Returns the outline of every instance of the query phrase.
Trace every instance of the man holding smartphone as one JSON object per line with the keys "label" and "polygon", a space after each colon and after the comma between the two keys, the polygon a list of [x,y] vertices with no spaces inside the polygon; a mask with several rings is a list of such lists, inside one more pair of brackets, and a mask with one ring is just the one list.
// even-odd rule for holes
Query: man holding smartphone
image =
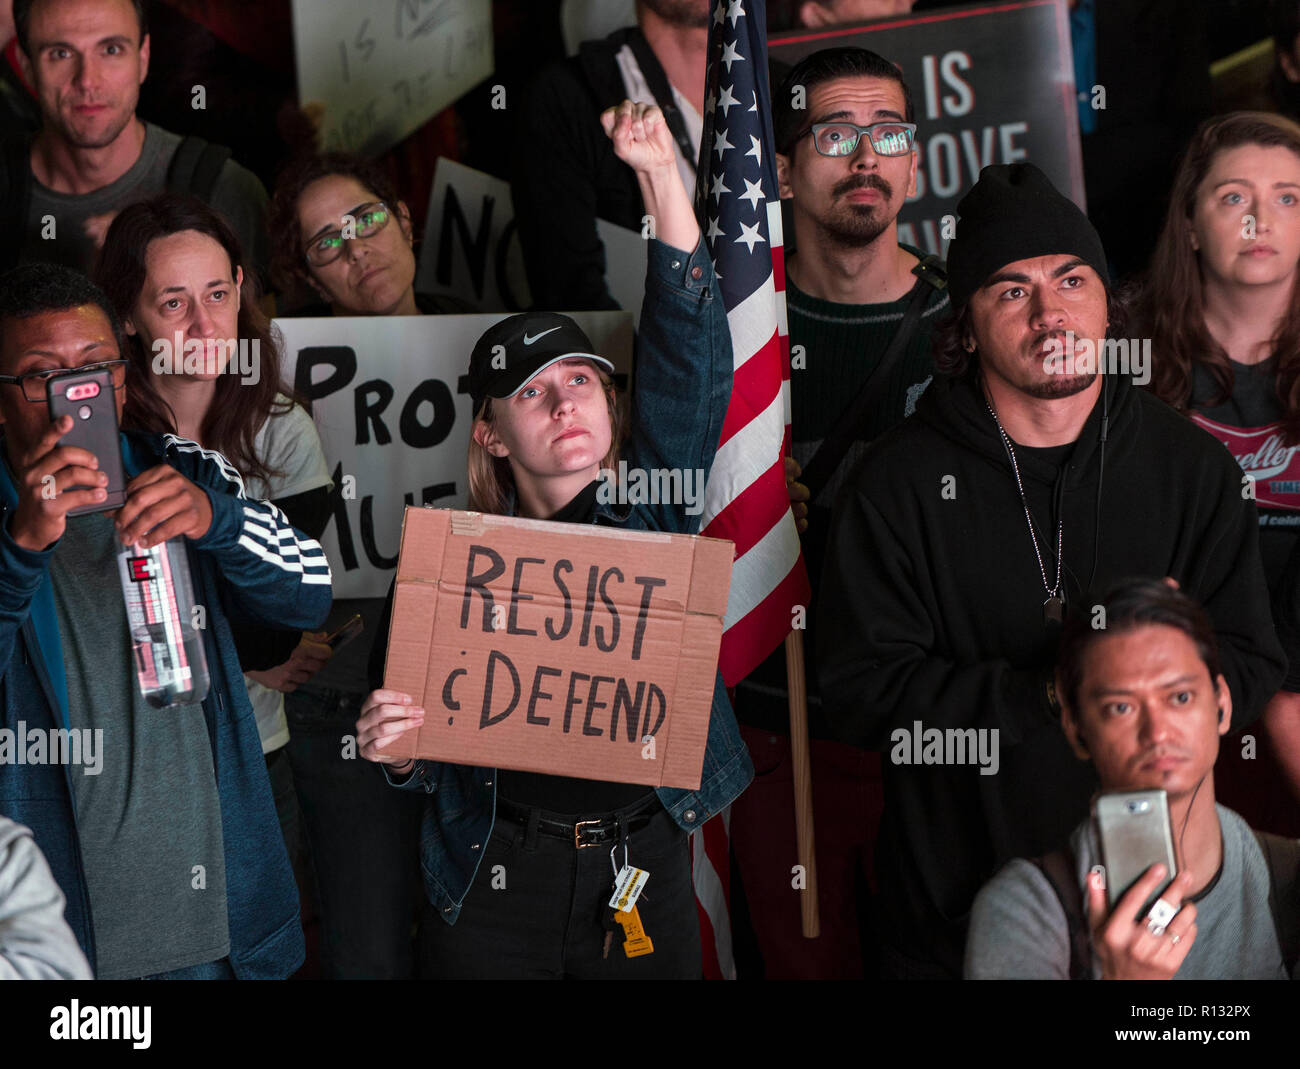
{"label": "man holding smartphone", "polygon": [[1165,791],[1178,873],[1149,911],[1143,909],[1169,877],[1160,849],[1139,861],[1150,866],[1109,909],[1105,868],[1099,863],[1110,853],[1115,870],[1125,843],[1114,830],[1085,819],[1062,849],[1040,859],[1011,861],[981,891],[974,902],[964,968],[967,978],[1040,979],[1286,979],[1295,963],[1296,907],[1293,889],[1300,843],[1254,834],[1238,814],[1216,804],[1213,771],[1221,737],[1229,731],[1233,714],[1232,697],[1220,664],[1217,641],[1205,610],[1165,581],[1141,580],[1121,584],[1101,603],[1105,614],[1079,613],[1065,627],[1056,674],[1063,730],[1076,755],[1094,766],[1103,792]]}
{"label": "man holding smartphone", "polygon": [[[110,369],[120,414],[126,386],[120,354],[120,326],[105,295],[82,275],[66,267],[32,263],[0,276],[0,671],[4,678],[0,726],[25,738],[58,733],[99,738],[100,768],[78,767],[69,751],[42,750],[43,759],[0,764],[0,813],[31,828],[67,901],[65,916],[97,978],[283,978],[295,971],[305,954],[298,899],[231,630],[231,620],[298,629],[320,626],[330,606],[330,572],[320,545],[297,531],[274,505],[248,499],[226,459],[176,436],[125,432],[107,447],[122,447],[126,503],[116,511],[69,515],[82,506],[107,505],[102,457],[60,441],[74,423],[68,414],[51,424],[45,389],[51,377],[84,373],[94,365]],[[148,706],[138,688],[116,560],[123,545],[154,546],[169,538],[185,540],[196,603],[205,613],[186,622],[201,630],[211,682],[206,698],[160,710]]]}

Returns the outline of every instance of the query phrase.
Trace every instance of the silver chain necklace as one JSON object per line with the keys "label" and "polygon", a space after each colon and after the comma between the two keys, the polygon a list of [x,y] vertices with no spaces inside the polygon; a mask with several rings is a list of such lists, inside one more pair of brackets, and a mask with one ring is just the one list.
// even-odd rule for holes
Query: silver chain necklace
{"label": "silver chain necklace", "polygon": [[1010,460],[1022,503],[1041,577],[1047,596],[1042,608],[1044,623],[1061,623],[1063,619],[1064,600],[1061,591],[1063,524],[1063,514],[1058,520],[1058,530],[1055,584],[1049,587],[1046,573],[1012,443],[987,397],[986,405],[994,421]]}

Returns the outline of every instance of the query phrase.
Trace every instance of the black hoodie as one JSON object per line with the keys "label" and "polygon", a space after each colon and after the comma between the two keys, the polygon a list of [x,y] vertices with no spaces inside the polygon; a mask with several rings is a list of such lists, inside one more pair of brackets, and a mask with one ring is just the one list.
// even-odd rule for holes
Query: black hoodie
{"label": "black hoodie", "polygon": [[[883,764],[887,797],[876,859],[882,919],[891,950],[927,968],[960,977],[968,911],[980,886],[1010,857],[1033,857],[1057,846],[1086,814],[1094,773],[1069,750],[1046,691],[1060,630],[1043,624],[1045,591],[1012,468],[976,379],[935,379],[912,417],[872,444],[835,504],[818,627],[839,639],[819,656],[822,694],[830,724],[844,740],[891,755],[898,728],[981,728],[998,730],[998,772],[984,776],[976,766]],[[1211,613],[1232,698],[1234,730],[1255,719],[1278,686],[1286,663],[1274,633],[1259,552],[1255,506],[1243,497],[1240,467],[1210,435],[1125,378],[1110,377],[1065,464],[1050,463],[1040,450],[1015,449],[1049,579],[1054,580],[1057,521],[1062,512],[1066,608],[1090,605],[1120,578],[1171,576]]]}

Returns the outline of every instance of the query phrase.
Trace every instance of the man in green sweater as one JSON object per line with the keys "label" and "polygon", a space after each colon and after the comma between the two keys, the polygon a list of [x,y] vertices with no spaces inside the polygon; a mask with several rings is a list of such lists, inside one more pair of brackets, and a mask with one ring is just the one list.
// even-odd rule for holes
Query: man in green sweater
{"label": "man in green sweater", "polygon": [[[787,465],[815,602],[833,499],[846,473],[872,439],[909,415],[932,378],[931,334],[949,304],[937,262],[922,270],[923,252],[898,243],[897,215],[916,184],[915,120],[910,92],[893,63],[861,48],[832,48],[811,54],[796,64],[772,98],[781,197],[792,202],[794,252],[786,258],[786,289],[791,355],[793,461]],[[834,742],[824,724],[816,681],[816,635],[805,632],[823,938],[811,943],[800,936],[798,894],[791,886],[795,851],[784,656],[780,649],[737,689],[736,710],[757,768],[767,770],[733,808],[732,837],[767,978],[859,978],[872,959],[859,887],[870,872],[870,851],[882,802],[878,757]],[[871,391],[865,412],[851,417],[848,439],[832,433],[866,388]],[[812,493],[798,481],[808,466]]]}

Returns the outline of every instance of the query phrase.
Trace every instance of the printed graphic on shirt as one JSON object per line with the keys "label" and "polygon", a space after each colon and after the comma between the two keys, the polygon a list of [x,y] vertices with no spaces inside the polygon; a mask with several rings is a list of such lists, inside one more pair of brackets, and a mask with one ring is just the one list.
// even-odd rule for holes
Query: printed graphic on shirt
{"label": "printed graphic on shirt", "polygon": [[1238,428],[1216,422],[1199,413],[1192,413],[1192,419],[1226,446],[1246,474],[1254,480],[1255,499],[1261,508],[1300,510],[1300,445],[1286,445],[1279,424],[1250,428]]}

